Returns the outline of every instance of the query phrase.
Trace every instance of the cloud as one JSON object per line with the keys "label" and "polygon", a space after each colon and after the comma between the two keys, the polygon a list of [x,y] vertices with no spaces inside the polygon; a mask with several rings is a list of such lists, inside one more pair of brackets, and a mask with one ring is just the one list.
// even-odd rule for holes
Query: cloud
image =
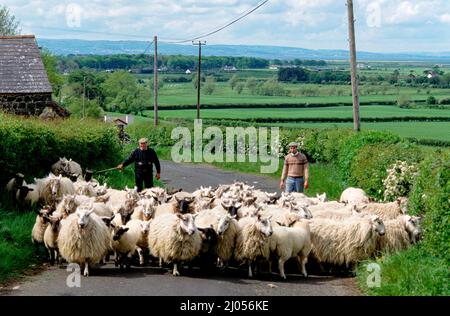
{"label": "cloud", "polygon": [[[260,2],[260,0],[54,0],[1,0],[21,22],[23,31],[45,38],[118,39],[150,39],[154,34],[163,39],[188,39],[206,33],[223,25]],[[206,38],[209,44],[237,44],[286,45],[316,49],[348,49],[346,0],[270,0],[269,2],[242,20],[214,35]],[[450,0],[354,0],[356,24],[357,46],[359,50],[384,51],[411,51],[415,50],[450,51],[450,35],[448,31],[450,20]],[[69,27],[66,17],[66,7],[73,2],[81,7],[81,26],[76,29]],[[103,34],[74,32],[78,29],[99,32]],[[120,36],[112,33],[129,34]]]}

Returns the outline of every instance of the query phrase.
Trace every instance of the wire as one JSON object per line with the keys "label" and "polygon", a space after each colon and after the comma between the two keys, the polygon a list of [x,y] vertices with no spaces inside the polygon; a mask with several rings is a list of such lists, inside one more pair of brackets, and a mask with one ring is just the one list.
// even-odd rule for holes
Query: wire
{"label": "wire", "polygon": [[182,40],[166,40],[162,39],[161,41],[168,43],[173,43],[173,44],[190,42],[201,38],[207,37],[219,32],[224,29],[239,21],[245,17],[249,15],[255,11],[259,8],[266,4],[270,0],[265,0],[254,7],[245,11],[239,15],[231,21],[220,27],[212,31],[205,34],[188,39]]}
{"label": "wire", "polygon": [[142,54],[144,55],[154,43],[154,40],[152,40],[146,48]]}

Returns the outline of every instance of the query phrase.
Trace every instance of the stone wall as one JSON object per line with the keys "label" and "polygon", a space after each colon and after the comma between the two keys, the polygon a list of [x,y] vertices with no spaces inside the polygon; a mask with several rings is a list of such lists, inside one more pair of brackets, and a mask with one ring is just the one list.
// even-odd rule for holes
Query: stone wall
{"label": "stone wall", "polygon": [[24,115],[39,116],[48,105],[49,107],[52,103],[52,98],[51,93],[45,93],[41,94],[0,94],[0,110],[9,113],[20,115]]}

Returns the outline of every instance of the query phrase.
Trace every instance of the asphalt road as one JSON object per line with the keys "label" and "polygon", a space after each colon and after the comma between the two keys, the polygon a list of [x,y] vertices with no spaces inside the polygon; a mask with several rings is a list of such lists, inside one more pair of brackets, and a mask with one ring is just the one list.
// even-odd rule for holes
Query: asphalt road
{"label": "asphalt road", "polygon": [[[247,269],[229,269],[225,271],[207,274],[197,268],[180,270],[182,275],[178,277],[172,276],[169,270],[153,267],[132,267],[130,271],[121,271],[112,264],[107,264],[91,271],[91,276],[87,278],[81,277],[80,287],[67,287],[67,279],[73,280],[71,271],[67,272],[65,266],[57,267],[49,267],[45,264],[42,272],[26,278],[18,283],[12,284],[0,292],[3,295],[24,295],[28,296],[41,295],[89,296],[98,295],[127,295],[202,296],[253,296],[266,295],[270,296],[345,295],[360,295],[353,278],[348,278],[312,275],[307,278],[287,272],[287,281],[281,280],[277,274],[262,274],[253,279],[248,279],[246,275]],[[235,180],[244,181],[259,188],[271,192],[278,191],[278,181],[268,177],[255,175],[238,174],[234,172],[220,170],[207,165],[176,164],[172,162],[162,161],[162,179],[168,187],[181,188],[187,191],[192,191],[201,186],[214,186],[231,182]]]}

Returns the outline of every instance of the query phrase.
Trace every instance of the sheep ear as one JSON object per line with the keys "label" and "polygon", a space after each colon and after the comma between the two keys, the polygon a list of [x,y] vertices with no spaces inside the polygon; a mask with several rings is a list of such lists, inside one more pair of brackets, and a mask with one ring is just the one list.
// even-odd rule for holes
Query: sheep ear
{"label": "sheep ear", "polygon": [[285,226],[283,224],[277,221],[276,222],[277,224],[281,226]]}
{"label": "sheep ear", "polygon": [[241,208],[242,204],[240,203],[238,203],[235,205],[236,209],[237,209]]}
{"label": "sheep ear", "polygon": [[272,217],[272,215],[271,215],[267,217],[267,220],[270,220]]}
{"label": "sheep ear", "polygon": [[176,213],[176,216],[181,219],[183,219],[183,217],[181,213]]}
{"label": "sheep ear", "polygon": [[129,227],[125,227],[123,230],[123,232],[127,232],[129,229]]}

